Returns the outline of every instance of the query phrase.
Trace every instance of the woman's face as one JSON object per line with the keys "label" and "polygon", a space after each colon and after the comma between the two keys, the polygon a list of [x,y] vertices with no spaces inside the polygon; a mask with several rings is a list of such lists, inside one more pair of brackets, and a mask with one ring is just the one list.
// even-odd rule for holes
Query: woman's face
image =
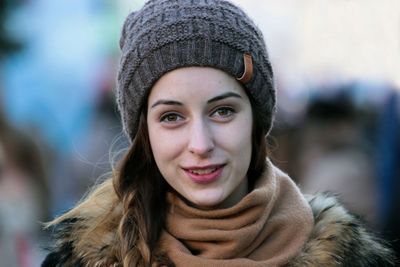
{"label": "woman's face", "polygon": [[193,205],[204,209],[220,207],[222,208],[231,206],[238,202],[247,192],[247,179],[246,175],[251,159],[252,111],[250,101],[241,85],[232,77],[221,70],[205,67],[188,67],[174,70],[166,74],[159,79],[152,89],[148,99],[148,112],[147,119],[150,143],[156,163],[161,173],[170,186]]}

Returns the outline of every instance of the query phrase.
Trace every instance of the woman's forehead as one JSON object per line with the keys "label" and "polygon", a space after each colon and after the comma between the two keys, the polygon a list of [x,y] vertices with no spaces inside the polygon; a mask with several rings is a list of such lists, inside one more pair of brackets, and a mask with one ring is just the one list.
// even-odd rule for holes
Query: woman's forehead
{"label": "woman's forehead", "polygon": [[242,97],[247,97],[245,92],[241,85],[230,75],[218,69],[207,67],[185,67],[187,68],[182,68],[171,71],[162,76],[155,84],[152,89],[149,96],[149,104],[150,106],[152,101],[156,101],[160,98],[205,98],[210,99],[226,93],[234,93]]}

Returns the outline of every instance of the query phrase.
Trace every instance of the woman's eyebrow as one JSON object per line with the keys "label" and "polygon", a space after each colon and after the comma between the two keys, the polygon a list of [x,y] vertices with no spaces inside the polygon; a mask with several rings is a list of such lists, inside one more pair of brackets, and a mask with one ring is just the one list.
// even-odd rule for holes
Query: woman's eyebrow
{"label": "woman's eyebrow", "polygon": [[150,107],[153,108],[158,105],[174,105],[183,106],[183,104],[182,103],[178,101],[172,100],[170,100],[162,99],[157,101]]}
{"label": "woman's eyebrow", "polygon": [[238,94],[233,92],[232,92],[229,92],[222,94],[212,98],[206,102],[209,103],[215,102],[229,97],[243,98]]}
{"label": "woman's eyebrow", "polygon": [[[227,98],[231,97],[242,98],[239,94],[232,92],[228,92],[223,94],[222,94],[212,98],[211,99],[207,101],[207,103],[211,103],[214,102]],[[184,105],[180,102],[175,100],[162,99],[157,101],[150,107],[152,108],[156,107],[158,105],[173,105],[182,106]]]}

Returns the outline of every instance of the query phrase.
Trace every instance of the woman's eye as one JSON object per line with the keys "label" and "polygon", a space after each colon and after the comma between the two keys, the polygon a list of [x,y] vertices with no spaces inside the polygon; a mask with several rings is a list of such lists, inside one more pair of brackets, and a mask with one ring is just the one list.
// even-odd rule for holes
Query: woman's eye
{"label": "woman's eye", "polygon": [[175,122],[183,120],[183,119],[179,114],[173,113],[168,113],[161,116],[160,121],[163,122],[172,123],[170,122]]}
{"label": "woman's eye", "polygon": [[219,117],[226,118],[231,116],[235,113],[234,109],[227,107],[222,107],[217,109],[212,113],[212,117]]}

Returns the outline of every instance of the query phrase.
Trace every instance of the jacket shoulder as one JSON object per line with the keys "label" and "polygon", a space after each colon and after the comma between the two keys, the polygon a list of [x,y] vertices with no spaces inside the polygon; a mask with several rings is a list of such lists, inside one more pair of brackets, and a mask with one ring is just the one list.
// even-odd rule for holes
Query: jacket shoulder
{"label": "jacket shoulder", "polygon": [[53,242],[48,248],[49,252],[42,264],[42,267],[83,266],[118,266],[118,243],[117,230],[122,215],[121,208],[111,187],[102,188],[102,191],[96,195],[90,197],[71,211],[57,219],[57,222],[50,229],[53,236]]}
{"label": "jacket shoulder", "polygon": [[312,210],[314,218],[314,227],[309,239],[301,251],[296,258],[292,260],[288,266],[297,267],[302,267],[325,266],[327,267],[340,266],[365,267],[370,266],[396,266],[393,252],[388,247],[386,242],[376,236],[365,228],[357,217],[348,212],[343,206],[338,203],[337,199],[333,196],[325,194],[320,194],[312,196],[306,196]]}
{"label": "jacket shoulder", "polygon": [[78,220],[77,218],[71,218],[73,219],[64,220],[59,223],[52,228],[55,234],[55,243],[51,245],[48,249],[50,251],[43,262],[41,266],[44,267],[69,266],[78,266],[76,267],[84,266],[80,258],[75,254],[77,254],[74,248],[74,242],[71,237],[74,230],[74,227]]}

